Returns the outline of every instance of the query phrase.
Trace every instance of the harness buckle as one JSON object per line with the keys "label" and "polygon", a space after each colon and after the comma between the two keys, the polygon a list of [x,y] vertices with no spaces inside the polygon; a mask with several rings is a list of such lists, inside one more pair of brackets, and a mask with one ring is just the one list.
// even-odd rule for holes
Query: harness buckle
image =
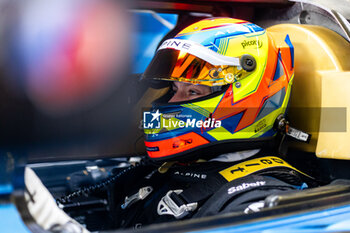
{"label": "harness buckle", "polygon": [[160,215],[173,215],[176,219],[180,219],[188,215],[190,211],[194,211],[197,208],[198,204],[197,202],[186,204],[178,205],[171,197],[171,196],[174,192],[177,196],[178,195],[184,191],[182,190],[169,190],[165,196],[161,198],[160,202],[158,203],[157,212]]}
{"label": "harness buckle", "polygon": [[145,186],[147,187],[140,188],[138,192],[129,197],[127,195],[125,198],[125,202],[121,206],[122,209],[126,209],[129,206],[137,201],[145,199],[153,190],[154,189],[150,186]]}

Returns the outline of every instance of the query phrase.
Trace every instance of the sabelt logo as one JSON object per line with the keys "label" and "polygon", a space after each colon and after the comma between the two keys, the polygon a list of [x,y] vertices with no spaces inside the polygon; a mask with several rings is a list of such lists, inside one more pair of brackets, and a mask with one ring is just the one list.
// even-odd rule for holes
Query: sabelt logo
{"label": "sabelt logo", "polygon": [[263,46],[263,42],[259,40],[243,40],[245,41],[241,42],[241,44],[244,50],[246,47],[255,46],[259,48],[261,48]]}
{"label": "sabelt logo", "polygon": [[228,194],[232,194],[238,191],[241,191],[251,187],[254,187],[263,186],[267,183],[264,181],[256,181],[258,182],[250,183],[244,183],[240,185],[232,187],[228,189]]}

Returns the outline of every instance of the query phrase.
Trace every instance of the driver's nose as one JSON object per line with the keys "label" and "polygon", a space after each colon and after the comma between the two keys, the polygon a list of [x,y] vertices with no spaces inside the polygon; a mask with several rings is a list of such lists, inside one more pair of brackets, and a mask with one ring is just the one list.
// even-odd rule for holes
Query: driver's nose
{"label": "driver's nose", "polygon": [[169,103],[176,102],[185,101],[189,99],[187,97],[185,91],[178,89],[180,90],[177,90],[173,97],[168,101]]}

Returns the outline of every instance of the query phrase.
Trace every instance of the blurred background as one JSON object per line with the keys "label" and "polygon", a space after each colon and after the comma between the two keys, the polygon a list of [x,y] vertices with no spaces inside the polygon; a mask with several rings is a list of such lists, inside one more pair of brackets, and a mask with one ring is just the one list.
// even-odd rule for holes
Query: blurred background
{"label": "blurred background", "polygon": [[[146,88],[139,85],[138,79],[152,58],[159,42],[176,24],[177,14],[157,14],[151,11],[129,10],[134,2],[126,1],[90,0],[56,0],[52,1],[38,0],[32,1],[2,0],[0,4],[0,146],[2,151],[29,156],[29,160],[36,161],[105,157],[133,153],[134,144],[136,140],[143,142],[140,138],[136,138],[135,131],[139,131],[137,120],[133,119],[136,113],[133,109],[138,102]],[[125,143],[126,135],[128,139]]]}
{"label": "blurred background", "polygon": [[[146,89],[138,84],[139,74],[143,72],[150,61],[160,40],[176,24],[177,14],[159,14],[149,11],[135,11],[129,10],[132,3],[127,1],[87,0],[56,0],[52,1],[38,0],[31,1],[3,0],[0,4],[0,146],[3,152],[28,155],[30,161],[60,160],[112,156],[132,153],[135,137],[131,132],[139,129],[133,118],[133,109]],[[126,134],[131,140],[129,144],[125,145]]]}

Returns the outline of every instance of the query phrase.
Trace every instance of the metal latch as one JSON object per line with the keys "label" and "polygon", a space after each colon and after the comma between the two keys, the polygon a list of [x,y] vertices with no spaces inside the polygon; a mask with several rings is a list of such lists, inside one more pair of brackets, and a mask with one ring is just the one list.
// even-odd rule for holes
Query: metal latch
{"label": "metal latch", "polygon": [[184,217],[189,214],[190,211],[194,211],[197,207],[198,206],[197,202],[186,204],[184,204],[180,206],[177,205],[173,199],[172,201],[171,194],[174,193],[178,195],[184,190],[170,190],[160,201],[158,204],[157,211],[159,215],[173,215],[176,219],[180,219]]}
{"label": "metal latch", "polygon": [[126,209],[127,207],[140,200],[142,200],[146,198],[153,190],[154,189],[150,186],[145,186],[147,187],[140,188],[138,192],[131,196],[130,197],[126,196],[125,199],[124,204],[121,205],[122,210],[123,209]]}

